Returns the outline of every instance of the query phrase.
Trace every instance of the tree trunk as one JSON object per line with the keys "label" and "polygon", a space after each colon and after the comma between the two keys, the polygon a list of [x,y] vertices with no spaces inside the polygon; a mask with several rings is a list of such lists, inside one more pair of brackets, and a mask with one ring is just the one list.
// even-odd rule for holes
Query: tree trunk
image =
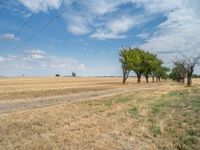
{"label": "tree trunk", "polygon": [[129,75],[129,72],[131,72],[125,69],[123,71],[123,79],[122,83],[125,84],[127,79]]}
{"label": "tree trunk", "polygon": [[185,83],[185,79],[183,77],[181,80],[182,85],[183,84]]}
{"label": "tree trunk", "polygon": [[137,74],[137,79],[138,79],[137,83],[140,83],[141,81],[141,76],[138,72]]}
{"label": "tree trunk", "polygon": [[191,86],[192,84],[192,76],[194,69],[193,70],[194,66],[191,66],[189,71],[187,73],[187,86]]}
{"label": "tree trunk", "polygon": [[145,77],[146,79],[146,83],[150,82],[149,81],[149,78],[147,74]]}
{"label": "tree trunk", "polygon": [[156,82],[159,82],[160,81],[160,77],[157,77],[156,80]]}
{"label": "tree trunk", "polygon": [[152,82],[155,82],[155,78],[156,77],[152,76]]}
{"label": "tree trunk", "polygon": [[192,84],[192,75],[190,74],[188,74],[187,79],[187,86],[191,86]]}
{"label": "tree trunk", "polygon": [[126,82],[126,79],[123,75],[123,84],[127,83]]}

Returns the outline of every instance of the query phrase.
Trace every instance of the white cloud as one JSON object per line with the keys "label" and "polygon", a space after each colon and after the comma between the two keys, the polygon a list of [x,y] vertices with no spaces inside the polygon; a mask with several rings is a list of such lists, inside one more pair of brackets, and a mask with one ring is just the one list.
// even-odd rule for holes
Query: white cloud
{"label": "white cloud", "polygon": [[116,19],[114,19],[108,22],[107,23],[104,27],[101,27],[103,28],[96,31],[96,32],[91,35],[90,36],[90,37],[98,39],[121,39],[127,37],[121,33],[123,33],[127,32],[130,29],[134,27],[135,23],[134,18],[127,16],[123,16],[121,17],[120,17]]}
{"label": "white cloud", "polygon": [[[175,55],[180,55],[180,52],[190,54],[200,53],[199,45],[200,45],[200,15],[199,11],[200,9],[200,4],[197,0],[192,2],[188,0],[169,0],[167,1],[161,0],[112,0],[108,1],[104,0],[100,1],[91,1],[89,0],[82,5],[85,7],[81,7],[84,15],[80,15],[84,20],[83,24],[86,24],[92,28],[89,28],[91,34],[89,36],[93,38],[100,39],[121,39],[127,37],[127,32],[132,29],[140,25],[147,24],[149,20],[161,16],[167,19],[156,26],[153,32],[150,30],[151,33],[148,33],[148,25],[147,28],[136,35],[138,37],[145,40],[145,42],[138,46],[142,48],[156,52],[160,52],[161,55],[166,55],[166,53],[161,54],[163,52],[169,52],[166,60],[170,60],[169,58]],[[126,3],[133,3],[133,9],[137,8],[141,8],[144,10],[139,14],[132,14],[127,11],[122,13],[118,11],[120,6]],[[98,4],[99,7],[93,7]]]}
{"label": "white cloud", "polygon": [[32,54],[31,58],[32,57],[34,59],[40,59],[44,58],[44,56],[39,54]]}
{"label": "white cloud", "polygon": [[[64,15],[64,17],[67,23],[67,28],[70,33],[77,35],[83,35],[87,34],[92,38],[103,40],[108,39],[120,39],[125,38],[127,37],[126,32],[140,24],[147,22],[151,17],[146,17],[149,15],[147,14],[141,14],[137,15],[133,13],[133,10],[129,9],[122,9],[119,7],[123,4],[125,4],[129,5],[135,9],[136,5],[140,5],[135,2],[133,3],[133,0],[99,0],[93,1],[95,0],[88,0],[82,2],[78,4],[79,9],[74,9],[72,8],[69,13]],[[131,3],[134,4],[135,5],[130,5]]]}
{"label": "white cloud", "polygon": [[[84,4],[84,8],[85,6],[89,12],[90,11],[92,14],[99,15],[104,15],[108,13],[116,11],[118,9],[117,7],[121,2],[118,1],[120,0],[109,0],[111,1],[105,0],[95,0],[97,1],[91,0],[87,0],[89,1],[86,1],[82,4]],[[98,8],[97,6],[98,4]]]}
{"label": "white cloud", "polygon": [[[178,8],[175,8],[170,11],[166,9],[162,10],[162,11],[166,10],[166,14],[167,20],[159,25],[157,29],[153,34],[153,36],[148,38],[147,42],[139,46],[145,49],[156,51],[171,51],[171,58],[175,55],[179,55],[182,53],[191,55],[196,53],[200,53],[200,47],[199,49],[200,41],[200,35],[199,37],[200,31],[200,17],[199,13],[196,12],[200,10],[200,4],[195,2],[191,3],[187,1],[179,1],[181,0],[177,1],[179,2]],[[173,9],[173,2],[166,2],[165,5],[167,9],[170,5]],[[148,9],[148,11],[153,9],[150,8],[146,8]],[[196,9],[199,8],[199,10]]]}
{"label": "white cloud", "polygon": [[39,49],[34,49],[36,50],[29,50],[25,51],[26,57],[23,57],[24,60],[35,60],[33,59],[37,60],[44,59],[46,56],[46,52]]}
{"label": "white cloud", "polygon": [[166,0],[168,1],[164,0],[127,0],[131,2],[132,2],[132,3],[137,5],[137,6],[145,9],[146,13],[151,14],[156,13],[160,13],[162,12],[167,14],[169,12],[179,9],[181,6],[182,8],[182,2],[186,0]]}
{"label": "white cloud", "polygon": [[0,56],[0,63],[4,62],[4,58]]}
{"label": "white cloud", "polygon": [[121,33],[126,32],[135,25],[134,18],[126,16],[123,16],[117,19],[115,19],[107,24],[108,29],[113,32],[116,33]]}
{"label": "white cloud", "polygon": [[[84,1],[80,1],[76,6],[71,8],[68,13],[63,16],[67,24],[67,28],[70,33],[77,35],[83,35],[88,34],[91,38],[100,39],[122,39],[128,37],[127,33],[132,29],[140,25],[147,24],[150,19],[154,18],[155,20],[160,17],[165,17],[165,20],[158,25],[156,27],[155,25],[153,30],[149,31],[148,28],[153,28],[147,26],[139,30],[139,34],[137,31],[137,38],[145,39],[145,43],[140,44],[139,46],[145,49],[150,50],[157,52],[171,52],[171,55],[175,55],[181,52],[190,54],[195,53],[199,53],[200,51],[199,47],[200,43],[200,12],[200,5],[199,1],[181,0],[88,0]],[[57,9],[61,8],[61,4],[63,4],[63,7],[69,6],[74,0],[46,0],[44,5],[37,11],[46,11],[50,9]],[[26,7],[33,11],[36,11],[36,4],[38,5],[40,0],[20,0]],[[128,7],[122,7],[128,9],[123,9],[119,6],[125,6],[124,3]],[[138,12],[133,9],[142,11],[138,13],[136,13]],[[164,56],[167,53],[163,53]],[[129,11],[131,9],[134,11]]]}
{"label": "white cloud", "polygon": [[142,39],[146,39],[149,38],[149,33],[141,33],[136,36]]}
{"label": "white cloud", "polygon": [[36,54],[46,54],[46,52],[39,49],[34,49],[36,50],[30,50],[26,52],[28,52]]}
{"label": "white cloud", "polygon": [[0,36],[1,39],[9,41],[16,41],[20,39],[13,34],[9,33],[4,33],[4,34]]}
{"label": "white cloud", "polygon": [[[129,18],[126,14],[118,16],[117,18],[112,20],[112,22],[109,20],[111,20],[110,16],[105,16],[112,13],[115,13],[118,9],[119,4],[121,4],[120,0],[113,0],[109,1],[105,0],[98,0],[96,1],[92,0],[88,0],[80,3],[79,6],[81,8],[81,12],[80,14],[80,10],[72,9],[69,13],[64,15],[64,17],[68,25],[67,30],[71,33],[75,34],[76,35],[81,35],[90,34],[89,36],[93,38],[102,39],[109,39],[122,38],[127,37],[123,35],[119,35],[119,33],[126,32],[130,27],[128,26],[132,25],[132,20],[129,20]],[[117,19],[122,19],[121,21]]]}
{"label": "white cloud", "polygon": [[0,62],[1,64],[5,63],[5,64],[12,61],[16,60],[16,57],[12,55],[7,55],[9,56],[0,56]]}
{"label": "white cloud", "polygon": [[74,59],[70,58],[55,56],[47,54],[46,52],[38,49],[34,50],[29,50],[22,53],[14,56],[13,55],[3,56],[5,57],[0,56],[0,68],[3,72],[0,71],[0,73],[6,75],[10,75],[9,72],[10,71],[20,72],[22,74],[26,73],[32,75],[37,75],[41,73],[42,74],[47,75],[59,73],[62,74],[68,74],[74,71],[75,72],[85,71],[86,70],[86,66],[84,64],[80,63]]}
{"label": "white cloud", "polygon": [[47,9],[59,9],[60,5],[61,7],[62,1],[63,0],[19,0],[23,5],[33,12],[37,13],[37,12],[41,11],[46,12],[49,10]]}
{"label": "white cloud", "polygon": [[78,67],[78,70],[81,70],[86,71],[86,66],[84,64],[80,64]]}
{"label": "white cloud", "polygon": [[127,37],[124,35],[120,35],[115,33],[104,31],[98,30],[97,32],[92,34],[92,35],[89,36],[92,38],[99,39],[99,40],[114,39],[123,39]]}
{"label": "white cloud", "polygon": [[68,21],[68,31],[76,35],[83,35],[89,33],[90,29],[89,30],[89,26],[87,22],[86,18],[84,18],[77,14],[78,15],[66,16],[66,17]]}

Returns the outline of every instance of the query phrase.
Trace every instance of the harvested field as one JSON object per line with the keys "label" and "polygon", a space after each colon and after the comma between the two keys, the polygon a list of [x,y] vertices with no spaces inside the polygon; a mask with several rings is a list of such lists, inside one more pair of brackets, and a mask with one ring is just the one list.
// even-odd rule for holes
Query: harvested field
{"label": "harvested field", "polygon": [[145,83],[137,84],[134,78],[130,78],[127,85],[121,85],[121,78],[112,78],[108,77],[102,78],[83,78],[79,77],[75,78],[64,77],[54,78],[1,78],[0,81],[0,149],[131,149],[198,149],[200,145],[200,80],[194,80],[194,86],[190,88],[184,86],[170,81],[164,81],[156,83]]}

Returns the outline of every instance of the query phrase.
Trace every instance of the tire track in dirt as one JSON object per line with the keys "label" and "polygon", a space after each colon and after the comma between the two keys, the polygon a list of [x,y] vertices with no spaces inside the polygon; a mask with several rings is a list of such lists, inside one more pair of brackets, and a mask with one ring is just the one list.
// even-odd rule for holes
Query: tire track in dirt
{"label": "tire track in dirt", "polygon": [[69,102],[75,102],[82,101],[91,100],[99,98],[104,98],[112,96],[116,96],[122,94],[133,92],[137,92],[143,90],[155,90],[159,85],[155,86],[153,86],[141,87],[137,89],[136,87],[131,87],[125,88],[127,87],[111,89],[107,90],[95,91],[82,92],[78,93],[65,95],[55,96],[46,97],[38,98],[33,98],[30,102],[30,100],[27,101],[24,99],[18,101],[12,102],[0,102],[0,114],[16,111],[20,110],[31,109],[47,107],[59,104],[61,104]]}

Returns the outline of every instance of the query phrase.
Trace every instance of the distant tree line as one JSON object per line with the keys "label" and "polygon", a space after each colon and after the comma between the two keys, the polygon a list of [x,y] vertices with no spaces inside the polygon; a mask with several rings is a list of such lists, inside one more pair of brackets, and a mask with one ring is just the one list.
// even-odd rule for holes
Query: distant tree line
{"label": "distant tree line", "polygon": [[200,75],[194,74],[193,73],[192,78],[200,78]]}
{"label": "distant tree line", "polygon": [[182,58],[178,58],[172,63],[174,64],[172,69],[163,66],[163,61],[157,57],[157,55],[141,49],[137,48],[125,47],[127,48],[121,48],[119,52],[119,61],[120,59],[123,75],[123,83],[125,84],[127,79],[128,79],[130,72],[132,71],[136,74],[137,78],[137,82],[140,83],[141,81],[141,77],[144,76],[146,80],[146,82],[149,82],[149,77],[152,77],[152,81],[160,81],[161,79],[165,79],[169,78],[176,81],[181,83],[185,83],[185,79],[187,78],[187,86],[191,86],[193,77],[200,77],[197,75],[193,75],[194,71],[194,67],[199,64],[200,64],[200,55],[195,57],[191,57],[183,56]]}

